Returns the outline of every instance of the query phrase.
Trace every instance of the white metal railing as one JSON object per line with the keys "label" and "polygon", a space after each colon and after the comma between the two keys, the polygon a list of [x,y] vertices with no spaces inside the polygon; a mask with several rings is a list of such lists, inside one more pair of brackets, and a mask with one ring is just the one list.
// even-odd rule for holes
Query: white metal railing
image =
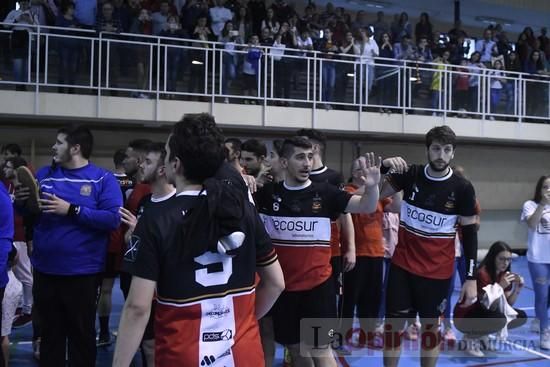
{"label": "white metal railing", "polygon": [[[321,52],[257,46],[262,54],[258,61],[253,63],[247,45],[234,45],[234,49],[228,51],[223,43],[123,33],[119,34],[53,27],[34,27],[26,45],[11,55],[14,71],[3,70],[0,86],[13,85],[33,89],[36,95],[35,102],[38,110],[38,93],[58,88],[98,95],[118,94],[155,99],[174,98],[180,99],[199,98],[212,103],[228,99],[233,103],[280,104],[312,108],[320,107],[362,111],[369,109],[406,113],[414,111],[437,114],[447,117],[451,115],[470,116],[483,119],[513,119],[519,122],[550,121],[550,79],[545,75],[533,75],[506,71],[502,76],[493,75],[494,70],[392,59],[376,58],[372,67],[372,58],[333,54],[331,59]],[[12,36],[11,25],[0,23],[7,28],[0,29],[0,37],[6,41]],[[468,77],[468,90],[457,90],[458,81]],[[67,70],[65,57],[76,63],[75,70]],[[500,92],[491,88],[498,79],[501,87]],[[98,112],[101,107],[98,97]]]}

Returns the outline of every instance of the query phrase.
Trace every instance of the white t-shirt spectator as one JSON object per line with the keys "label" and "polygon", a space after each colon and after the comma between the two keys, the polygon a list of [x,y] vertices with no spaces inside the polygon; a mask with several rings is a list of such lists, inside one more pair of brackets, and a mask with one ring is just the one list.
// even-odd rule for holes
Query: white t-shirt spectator
{"label": "white t-shirt spectator", "polygon": [[209,12],[211,21],[211,27],[212,31],[216,37],[220,36],[226,22],[233,19],[233,13],[228,9],[224,7],[220,6],[209,8]]}
{"label": "white t-shirt spectator", "polygon": [[[550,205],[545,205],[542,216],[540,221],[534,229],[528,227],[528,243],[527,258],[529,262],[538,263],[550,263]],[[527,221],[527,218],[531,216],[535,211],[538,205],[538,204],[531,200],[524,202],[521,218],[522,221]]]}
{"label": "white t-shirt spectator", "polygon": [[367,42],[359,42],[354,45],[355,54],[361,56],[361,61],[369,65],[374,65],[374,57],[378,57],[379,53],[379,48],[376,42],[372,38]]}
{"label": "white t-shirt spectator", "polygon": [[495,44],[495,42],[491,40],[489,41],[482,39],[483,40],[478,40],[475,47],[476,51],[480,52],[481,56],[480,61],[484,63],[487,62],[491,62],[491,57],[492,49]]}
{"label": "white t-shirt spectator", "polygon": [[[308,36],[304,41],[301,36],[297,36],[299,37],[296,37],[296,47],[299,49],[305,49],[309,48],[312,49],[313,45],[313,43],[311,37]],[[301,52],[301,56],[306,56],[306,52],[302,53]]]}

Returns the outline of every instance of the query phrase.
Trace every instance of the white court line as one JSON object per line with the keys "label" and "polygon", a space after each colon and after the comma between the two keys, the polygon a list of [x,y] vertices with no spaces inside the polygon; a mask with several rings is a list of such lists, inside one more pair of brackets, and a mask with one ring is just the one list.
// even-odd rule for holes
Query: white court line
{"label": "white court line", "polygon": [[[513,343],[507,340],[505,340],[501,342],[503,342],[520,350],[525,351],[534,355],[550,360],[550,355],[525,347],[520,344],[516,343]],[[490,339],[494,339],[494,336],[493,338]],[[510,334],[509,337],[511,336]]]}
{"label": "white court line", "polygon": [[533,310],[536,308],[534,307],[518,307],[518,309],[525,310]]}

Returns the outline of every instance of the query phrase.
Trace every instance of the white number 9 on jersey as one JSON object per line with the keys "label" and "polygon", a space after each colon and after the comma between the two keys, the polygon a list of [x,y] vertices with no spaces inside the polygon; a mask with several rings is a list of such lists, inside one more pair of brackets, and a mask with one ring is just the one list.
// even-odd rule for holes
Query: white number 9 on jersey
{"label": "white number 9 on jersey", "polygon": [[202,268],[195,271],[195,278],[196,282],[206,287],[226,284],[232,274],[232,259],[229,255],[211,252],[207,252],[202,255],[194,258],[195,262],[205,266],[211,265],[217,263],[222,263],[222,271],[209,273],[207,268]]}

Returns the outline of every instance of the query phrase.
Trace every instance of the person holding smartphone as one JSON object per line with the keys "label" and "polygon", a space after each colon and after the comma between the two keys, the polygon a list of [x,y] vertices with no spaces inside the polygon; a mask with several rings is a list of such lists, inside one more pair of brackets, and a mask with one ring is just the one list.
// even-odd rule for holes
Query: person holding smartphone
{"label": "person holding smartphone", "polygon": [[480,264],[477,275],[478,301],[469,307],[458,302],[454,310],[454,324],[457,329],[464,333],[464,338],[467,342],[467,353],[476,357],[484,357],[483,349],[490,349],[487,335],[501,331],[505,326],[509,329],[520,327],[527,321],[527,314],[522,310],[514,308],[517,316],[509,322],[506,314],[499,309],[494,309],[494,303],[488,308],[481,303],[486,291],[483,289],[492,284],[498,284],[503,290],[508,305],[513,306],[524,285],[524,279],[519,275],[511,271],[512,252],[510,246],[501,240],[492,244],[487,254]]}

